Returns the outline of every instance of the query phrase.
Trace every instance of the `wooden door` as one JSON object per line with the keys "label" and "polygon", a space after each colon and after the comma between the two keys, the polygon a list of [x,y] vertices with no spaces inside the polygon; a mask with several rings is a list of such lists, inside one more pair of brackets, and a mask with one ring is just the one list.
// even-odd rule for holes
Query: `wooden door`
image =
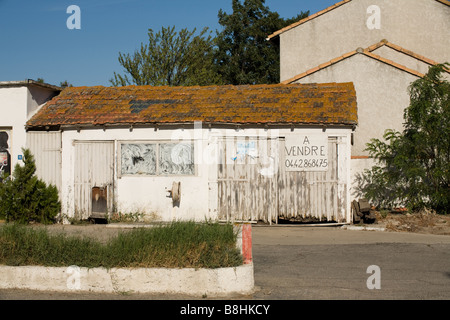
{"label": "wooden door", "polygon": [[228,137],[218,141],[219,153],[218,176],[218,214],[219,220],[232,221],[256,221],[260,220],[271,223],[276,222],[278,208],[277,197],[278,167],[277,163],[279,150],[278,139],[272,139],[252,137]]}
{"label": "wooden door", "polygon": [[[94,217],[95,218],[106,217],[113,210],[114,196],[114,143],[111,141],[79,141],[75,142],[74,195],[75,218],[82,220]],[[104,201],[106,205],[100,206],[93,205],[93,200]],[[93,212],[93,209],[101,207],[103,212]]]}

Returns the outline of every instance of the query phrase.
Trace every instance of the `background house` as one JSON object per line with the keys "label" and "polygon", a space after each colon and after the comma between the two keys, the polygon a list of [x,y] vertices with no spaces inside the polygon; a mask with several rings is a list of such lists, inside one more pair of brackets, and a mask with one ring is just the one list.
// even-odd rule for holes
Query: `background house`
{"label": "background house", "polygon": [[33,80],[27,80],[23,81],[6,81],[0,82],[0,168],[9,173],[13,170],[15,164],[21,161],[22,151],[22,147],[26,147],[26,133],[25,126],[26,122],[39,108],[43,104],[58,94],[62,90],[59,87],[44,83],[37,82]]}
{"label": "background house", "polygon": [[364,149],[372,137],[381,139],[386,129],[403,130],[403,111],[409,104],[409,85],[424,75],[430,66],[439,63],[450,62],[450,2],[443,0],[344,0],[324,10],[310,16],[270,35],[269,39],[280,37],[281,83],[354,82],[358,103],[358,127],[354,134],[354,142],[352,148],[352,176],[373,165]]}
{"label": "background house", "polygon": [[[63,216],[68,218],[85,219],[92,217],[105,217],[115,212],[145,214],[147,218],[168,221],[175,219],[204,221],[205,219],[277,222],[281,219],[301,219],[346,222],[351,222],[348,188],[351,134],[357,123],[357,108],[353,83],[315,85],[306,84],[280,85],[191,87],[154,87],[148,86],[67,88],[43,107],[27,122],[29,147],[36,155],[38,168],[53,162],[52,171],[41,170],[41,178],[48,181],[56,180],[60,190]],[[59,144],[61,152],[52,152]]]}

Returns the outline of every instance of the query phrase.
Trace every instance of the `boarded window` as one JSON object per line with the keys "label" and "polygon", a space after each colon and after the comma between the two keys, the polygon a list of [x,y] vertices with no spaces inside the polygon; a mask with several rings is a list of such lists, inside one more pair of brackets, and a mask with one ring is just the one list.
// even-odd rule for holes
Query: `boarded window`
{"label": "boarded window", "polygon": [[157,162],[156,150],[157,144],[121,144],[121,170],[122,174],[141,174],[156,175],[156,160]]}
{"label": "boarded window", "polygon": [[194,154],[194,147],[192,143],[121,143],[121,174],[126,175],[135,175],[139,174],[146,175],[195,175]]}
{"label": "boarded window", "polygon": [[160,149],[160,163],[159,161],[160,174],[190,175],[194,175],[194,159],[193,144],[187,143],[164,143],[159,145]]}

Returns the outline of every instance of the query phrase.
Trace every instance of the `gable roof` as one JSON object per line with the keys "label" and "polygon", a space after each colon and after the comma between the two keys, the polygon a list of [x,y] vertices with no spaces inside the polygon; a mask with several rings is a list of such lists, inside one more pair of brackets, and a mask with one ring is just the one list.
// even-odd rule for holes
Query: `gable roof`
{"label": "gable roof", "polygon": [[[438,64],[438,63],[421,55],[415,53],[409,50],[405,49],[400,46],[393,44],[388,41],[384,39],[377,43],[365,49],[359,48],[326,62],[282,82],[282,84],[290,84],[318,71],[326,68],[332,65],[340,62],[344,60],[357,54],[362,54],[366,56],[371,58],[418,77],[424,77],[424,74],[412,69],[397,63],[393,61],[382,57],[373,53],[377,49],[383,46],[385,46],[421,61],[430,65],[434,65]],[[449,74],[450,70],[446,69]]]}
{"label": "gable roof", "polygon": [[[343,5],[352,1],[353,0],[343,0],[327,8],[309,16],[281,29],[276,31],[267,37],[267,41],[283,33],[300,25],[308,22],[335,9]],[[446,0],[435,0],[445,5],[450,6],[450,1]]]}
{"label": "gable roof", "polygon": [[33,129],[93,126],[124,126],[193,123],[197,120],[207,124],[248,124],[252,125],[271,124],[303,124],[356,125],[357,119],[356,92],[352,83],[330,83],[326,84],[313,84],[233,86],[177,87],[128,86],[124,87],[73,87],[64,89],[60,95],[47,102],[26,124],[28,130]]}

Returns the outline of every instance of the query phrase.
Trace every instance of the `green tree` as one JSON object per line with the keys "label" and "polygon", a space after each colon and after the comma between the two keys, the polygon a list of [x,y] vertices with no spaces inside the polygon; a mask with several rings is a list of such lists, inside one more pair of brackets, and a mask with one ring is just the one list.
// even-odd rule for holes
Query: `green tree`
{"label": "green tree", "polygon": [[175,31],[175,27],[162,27],[161,31],[156,33],[150,28],[148,34],[149,39],[148,44],[141,43],[140,49],[135,51],[133,55],[119,53],[119,63],[125,68],[125,74],[121,75],[114,72],[114,78],[110,79],[113,86],[138,85],[152,85],[157,86],[166,85],[173,86],[217,84],[221,83],[220,78],[214,70],[213,63],[214,39],[206,27],[197,35],[195,35],[196,29],[189,31],[183,28],[180,32]]}
{"label": "green tree", "polygon": [[374,202],[386,206],[402,204],[407,206],[413,210],[426,208],[434,210],[439,213],[448,213],[450,204],[450,84],[442,75],[450,64],[446,63],[431,67],[426,75],[412,83],[410,87],[410,105],[404,111],[405,127],[404,132],[397,132],[393,130],[387,130],[384,136],[386,141],[374,139],[366,146],[371,156],[377,160],[378,164],[365,172],[364,177],[366,183],[363,187],[365,195]]}
{"label": "green tree", "polygon": [[14,221],[21,223],[27,223],[31,221],[35,221],[41,223],[49,223],[53,222],[61,207],[56,187],[51,185],[47,186],[42,180],[38,179],[35,175],[36,168],[34,158],[29,149],[23,149],[23,155],[24,166],[16,164],[12,177],[7,178],[0,185],[0,216],[5,217],[7,222]]}
{"label": "green tree", "polygon": [[221,31],[217,33],[216,67],[223,80],[227,84],[232,84],[236,85],[245,84],[264,84],[279,83],[280,56],[279,55],[279,41],[278,37],[267,42],[267,36],[280,29],[292,23],[308,16],[310,12],[302,12],[295,17],[288,19],[281,18],[278,13],[271,11],[265,4],[265,0],[245,0],[243,3],[238,0],[232,0],[232,13],[228,14],[221,10],[218,12],[219,23],[222,27]]}
{"label": "green tree", "polygon": [[69,81],[66,80],[59,83],[61,84],[59,86],[64,89],[64,88],[73,87],[73,85],[67,82]]}

